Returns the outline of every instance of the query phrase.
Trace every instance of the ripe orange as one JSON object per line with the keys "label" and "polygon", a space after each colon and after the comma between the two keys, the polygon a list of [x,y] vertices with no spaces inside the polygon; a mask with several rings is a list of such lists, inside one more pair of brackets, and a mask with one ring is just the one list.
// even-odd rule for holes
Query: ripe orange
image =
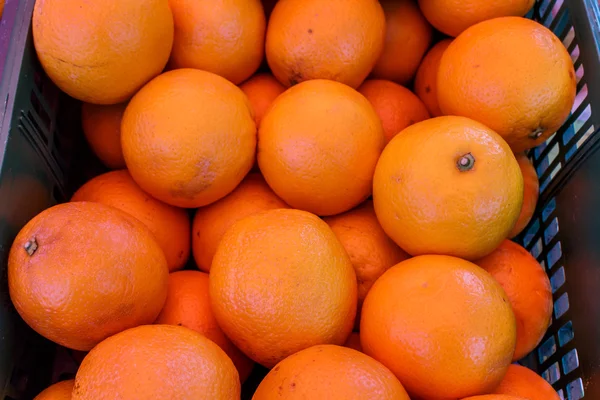
{"label": "ripe orange", "polygon": [[535,169],[530,159],[523,152],[515,155],[523,176],[524,186],[524,199],[520,214],[514,228],[510,233],[508,237],[513,238],[522,232],[524,228],[528,225],[532,218],[536,208],[539,195],[539,180]]}
{"label": "ripe orange", "polygon": [[519,167],[512,152],[504,140],[484,125],[463,117],[446,116],[430,119],[408,127],[388,144],[378,162],[373,181],[373,197],[376,214],[385,232],[403,249],[411,255],[430,254],[446,254],[468,259],[477,259],[491,253],[507,236],[516,222],[520,211],[523,197],[523,182]]}
{"label": "ripe orange", "polygon": [[415,123],[429,118],[429,114],[426,107],[420,99],[408,89],[393,82],[384,80],[366,80],[357,90],[367,98],[382,121],[384,132],[387,144],[393,137],[405,128]]}
{"label": "ripe orange", "polygon": [[539,344],[551,322],[553,306],[552,294],[550,282],[543,268],[532,255],[519,245],[506,239],[494,252],[475,262],[481,267],[491,274],[500,284],[507,294],[515,314],[517,325],[517,341],[513,361],[519,360],[530,352]]}
{"label": "ripe orange", "polygon": [[412,80],[424,55],[432,42],[433,34],[433,29],[422,14],[414,0],[382,0],[381,3],[385,12],[386,26],[386,35],[384,48],[371,74],[377,78],[390,80],[402,84],[407,84]]}
{"label": "ripe orange", "polygon": [[343,344],[351,332],[356,312],[356,277],[350,260],[344,249],[326,223],[310,213],[298,210],[276,209],[249,216],[236,223],[224,235],[217,249],[210,272],[210,294],[213,311],[220,326],[233,343],[252,359],[269,368],[288,356],[301,350],[319,344]]}
{"label": "ripe orange", "polygon": [[410,400],[402,385],[390,370],[375,360],[355,350],[333,345],[320,345],[308,348],[290,356],[279,363],[271,370],[260,384],[253,396],[253,400],[268,400],[276,398],[295,399],[338,399],[342,400],[353,399]]}
{"label": "ripe orange", "polygon": [[315,79],[325,79],[334,80],[356,88],[361,84],[371,71],[383,48],[385,33],[385,17],[378,0],[331,0],[324,2],[320,0],[279,0],[270,16],[266,39],[266,54],[268,63],[275,77],[283,84],[289,87],[306,80]]}
{"label": "ripe orange", "polygon": [[107,339],[94,348],[86,357],[77,372],[72,400],[121,399],[175,399],[224,400],[239,399],[241,390],[238,374],[232,362],[218,346],[206,337],[190,329],[178,326],[162,325],[146,325],[124,331]]}
{"label": "ripe orange", "polygon": [[190,219],[186,210],[171,206],[153,198],[144,192],[133,180],[127,170],[110,171],[92,179],[79,188],[72,197],[71,201],[91,201],[114,207],[131,215],[146,225],[152,233],[163,251],[170,271],[182,269],[189,257],[191,245],[190,241],[191,229]]}
{"label": "ripe orange", "polygon": [[73,390],[74,384],[74,380],[70,379],[56,383],[47,388],[35,397],[34,400],[71,400],[71,395]]}
{"label": "ripe orange", "polygon": [[441,59],[445,51],[452,41],[452,39],[444,39],[432,47],[423,59],[418,69],[415,77],[414,86],[415,93],[425,105],[432,117],[437,117],[443,115],[440,109],[438,101],[437,76]]}
{"label": "ripe orange", "polygon": [[535,21],[518,17],[504,17],[482,22],[469,28],[452,42],[443,55],[438,71],[438,101],[443,114],[466,116],[481,122],[502,136],[516,153],[536,146],[544,141],[558,129],[569,115],[576,93],[576,79],[571,58],[561,41],[548,29]]}
{"label": "ripe orange", "polygon": [[111,169],[118,169],[125,168],[125,161],[123,155],[121,143],[121,123],[123,114],[127,103],[106,106],[83,103],[82,108],[82,126],[85,137],[91,149],[104,165]]}
{"label": "ripe orange", "polygon": [[193,68],[208,71],[224,77],[235,84],[239,84],[250,77],[258,68],[263,60],[266,24],[264,11],[260,0],[230,0],[226,1],[196,0],[168,0],[173,12],[175,31],[170,66],[174,68]]}
{"label": "ripe orange", "polygon": [[355,332],[352,332],[345,342],[344,346],[358,351],[362,352],[362,346],[360,342],[360,337],[359,333]]}
{"label": "ripe orange", "polygon": [[239,86],[241,90],[246,94],[251,104],[254,114],[254,116],[257,127],[260,126],[261,121],[269,107],[278,96],[285,91],[285,87],[270,74],[262,73],[254,76]]}
{"label": "ripe orange", "polygon": [[256,145],[256,128],[248,100],[241,90],[225,79],[209,72],[191,69],[180,69],[165,73],[154,79],[135,95],[126,109],[122,124],[122,146],[127,166],[134,180],[147,192],[158,199],[175,206],[192,208],[209,204],[225,196],[237,186],[253,165]]}
{"label": "ripe orange", "polygon": [[24,226],[14,241],[9,254],[8,267],[9,292],[16,309],[28,325],[41,335],[63,346],[78,350],[89,350],[102,340],[125,329],[154,321],[165,301],[167,290],[168,270],[163,252],[148,229],[140,222],[122,211],[100,204],[88,202],[74,202],[54,206],[40,213]]}
{"label": "ripe orange", "polygon": [[259,167],[270,187],[290,206],[320,215],[333,215],[349,210],[362,202],[371,194],[373,172],[384,145],[384,136],[381,121],[366,98],[347,86],[337,82],[325,80],[311,80],[293,87],[277,98],[265,116],[259,129],[258,158]]}
{"label": "ripe orange", "polygon": [[481,395],[465,398],[461,400],[530,400],[520,397],[513,396],[511,395],[506,395],[493,394],[489,395]]}
{"label": "ripe orange", "polygon": [[558,394],[546,380],[527,368],[516,364],[510,365],[504,378],[500,385],[494,392],[500,394],[519,396],[529,400],[559,400]]}
{"label": "ripe orange", "polygon": [[35,3],[32,22],[34,44],[39,59],[46,73],[59,88],[76,99],[95,104],[114,104],[126,101],[146,83],[161,72],[167,63],[173,42],[173,19],[168,0],[114,1],[104,1],[82,2],[78,0],[40,0]]}
{"label": "ripe orange", "polygon": [[192,238],[194,259],[199,268],[203,271],[209,272],[216,249],[224,233],[236,222],[250,215],[263,211],[280,208],[289,208],[269,187],[262,176],[257,173],[250,173],[234,191],[220,200],[197,210],[193,222],[193,233]]}
{"label": "ripe orange", "polygon": [[454,399],[492,391],[500,383],[511,361],[515,345],[515,319],[506,295],[499,284],[487,273],[472,263],[451,256],[427,255],[406,260],[388,270],[375,282],[364,303],[360,329],[360,337],[364,352],[390,368],[412,397],[430,399]]}

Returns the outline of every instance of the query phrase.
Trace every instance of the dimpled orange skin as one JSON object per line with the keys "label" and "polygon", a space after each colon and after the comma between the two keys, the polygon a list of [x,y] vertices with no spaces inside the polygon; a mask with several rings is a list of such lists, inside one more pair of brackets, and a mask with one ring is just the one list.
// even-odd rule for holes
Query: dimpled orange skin
{"label": "dimpled orange skin", "polygon": [[34,400],[71,400],[71,397],[74,385],[74,380],[70,379],[56,383],[47,388],[35,397]]}
{"label": "dimpled orange skin", "polygon": [[559,128],[569,115],[576,93],[576,79],[570,55],[557,37],[549,30],[535,21],[518,17],[503,17],[483,22],[469,28],[453,41],[443,55],[438,72],[438,100],[442,112],[447,115],[459,115],[472,118],[484,124],[502,136],[516,153],[536,146],[543,142]]}
{"label": "dimpled orange skin", "polygon": [[335,215],[346,211],[358,205],[371,195],[373,171],[383,148],[385,140],[381,121],[366,98],[351,88],[338,82],[323,80],[310,80],[302,83],[288,90],[277,98],[265,116],[259,129],[258,162],[261,172],[274,192],[292,207],[309,211],[318,215]]}
{"label": "dimpled orange skin", "polygon": [[143,191],[133,180],[127,170],[118,170],[109,172],[95,177],[86,183],[76,191],[70,201],[91,201],[114,207],[131,215],[143,223],[152,233],[164,252],[169,270],[173,271],[183,268],[189,257],[191,246],[191,225],[190,218],[186,210],[169,205],[155,199]]}
{"label": "dimpled orange skin", "polygon": [[514,315],[502,287],[486,272],[470,262],[450,256],[429,255],[416,257],[402,262],[387,271],[375,282],[364,303],[360,329],[360,335],[363,351],[388,367],[402,383],[410,395],[420,399],[451,400],[481,393],[489,393],[500,383],[512,359],[516,332]]}
{"label": "dimpled orange skin", "polygon": [[[507,144],[495,133],[483,125],[463,117],[446,116],[427,120],[408,127],[393,139],[385,149],[377,165],[374,177],[373,202],[378,219],[386,233],[404,250],[411,255],[430,254],[444,254],[469,259],[477,259],[491,253],[507,236],[516,222],[520,211],[523,197],[523,181],[517,161]],[[471,169],[462,171],[458,167],[458,163],[466,157],[472,157],[474,163]]]}
{"label": "dimpled orange skin", "polygon": [[523,203],[520,214],[514,228],[509,234],[509,238],[513,238],[520,234],[529,223],[532,218],[536,208],[539,196],[539,180],[535,169],[530,159],[523,153],[520,153],[515,155],[523,176],[524,184],[524,196]]}
{"label": "dimpled orange skin", "polygon": [[133,178],[140,187],[156,198],[174,206],[192,208],[207,205],[227,195],[238,185],[251,168],[255,160],[256,137],[256,127],[248,100],[240,89],[225,79],[209,72],[190,69],[180,69],[165,73],[154,79],[133,97],[124,114],[122,125],[122,145],[127,166]]}
{"label": "dimpled orange skin", "polygon": [[82,103],[82,126],[85,137],[91,149],[104,165],[111,169],[120,169],[125,168],[125,161],[123,155],[121,144],[121,123],[123,114],[127,103],[123,103],[105,106],[101,105],[95,105],[88,103]]}
{"label": "dimpled orange skin", "polygon": [[423,59],[416,74],[414,84],[414,89],[415,93],[425,105],[431,116],[436,117],[443,115],[440,109],[438,101],[437,76],[441,59],[445,51],[452,41],[452,39],[444,39],[432,47]]}
{"label": "dimpled orange skin", "polygon": [[[41,335],[63,346],[77,350],[89,350],[102,340],[121,331],[141,324],[153,322],[164,304],[167,293],[168,268],[162,251],[149,230],[142,223],[125,213],[109,206],[90,202],[72,202],[51,207],[34,217],[18,234],[10,250],[8,264],[9,293],[16,309],[28,325]],[[27,251],[25,245],[35,239],[36,246]]]}
{"label": "dimpled orange skin", "polygon": [[371,71],[383,49],[385,34],[385,17],[378,0],[330,0],[326,2],[319,0],[279,0],[270,16],[266,38],[266,54],[268,63],[275,77],[284,85],[288,87],[306,80],[317,79],[327,79],[337,81],[356,88],[363,82]]}
{"label": "dimpled orange skin", "polygon": [[351,332],[355,317],[357,296],[356,277],[349,257],[327,224],[314,215],[300,210],[278,209],[264,212],[247,217],[233,225],[223,236],[213,260],[210,275],[210,297],[214,314],[220,326],[233,343],[252,359],[269,368],[293,353],[318,344],[343,344]]}
{"label": "dimpled orange skin", "polygon": [[266,112],[272,103],[278,96],[284,92],[286,88],[270,74],[262,73],[254,76],[240,85],[240,89],[246,94],[252,106],[257,127],[260,126],[260,123]]}
{"label": "dimpled orange skin", "polygon": [[167,62],[172,48],[174,30],[172,13],[167,0],[106,1],[52,0],[40,0],[35,3],[32,22],[34,43],[38,57],[46,73],[59,88],[76,99],[95,104],[114,104],[126,101],[151,79],[161,73]]}
{"label": "dimpled orange skin", "polygon": [[528,368],[519,365],[513,364],[510,365],[506,374],[499,387],[495,389],[494,393],[517,396],[520,396],[528,400],[559,400],[559,395],[547,381]]}
{"label": "dimpled orange skin", "polygon": [[125,331],[111,337],[98,345],[85,357],[76,375],[72,400],[156,399],[236,400],[240,398],[241,389],[238,374],[232,362],[221,348],[204,336],[190,329],[178,326],[164,325],[145,325]]}
{"label": "dimpled orange skin", "polygon": [[268,400],[276,398],[283,398],[291,400],[312,399],[316,400],[335,399],[344,400],[348,399],[365,400],[377,399],[398,400],[410,400],[402,385],[389,369],[373,359],[353,349],[332,345],[318,345],[301,351],[285,359],[276,365],[266,376],[260,384],[252,398],[254,400]]}
{"label": "dimpled orange skin", "polygon": [[239,84],[251,76],[259,67],[264,57],[264,48],[266,24],[264,11],[260,0],[169,0],[174,19],[175,31],[170,63],[172,68],[193,68],[208,71],[222,76],[235,84]]}

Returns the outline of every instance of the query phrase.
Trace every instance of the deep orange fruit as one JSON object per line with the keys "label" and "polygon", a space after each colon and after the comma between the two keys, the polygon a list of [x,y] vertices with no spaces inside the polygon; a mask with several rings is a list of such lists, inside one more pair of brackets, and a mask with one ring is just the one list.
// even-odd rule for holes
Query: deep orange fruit
{"label": "deep orange fruit", "polygon": [[285,91],[285,87],[270,74],[262,73],[254,76],[240,85],[240,89],[246,94],[251,104],[257,128],[260,124],[266,112],[274,100]]}
{"label": "deep orange fruit", "polygon": [[121,143],[121,123],[123,114],[127,103],[106,106],[83,103],[82,108],[82,126],[85,137],[91,149],[104,165],[111,169],[120,169],[125,168],[125,161],[123,155]]}
{"label": "deep orange fruit", "polygon": [[528,225],[532,218],[536,208],[539,196],[539,182],[537,173],[530,159],[523,152],[515,155],[523,176],[524,186],[524,195],[523,204],[517,222],[508,237],[512,238],[520,234],[527,225]]}
{"label": "deep orange fruit", "polygon": [[438,101],[437,76],[441,59],[445,51],[452,41],[452,39],[444,39],[432,47],[427,53],[423,59],[416,73],[414,84],[414,90],[416,94],[424,104],[432,117],[437,117],[443,115],[440,109]]}
{"label": "deep orange fruit", "polygon": [[559,400],[559,396],[549,383],[539,375],[527,368],[516,364],[510,365],[506,374],[499,387],[495,389],[494,393],[517,396],[522,397],[528,400]]}
{"label": "deep orange fruit", "polygon": [[344,345],[346,347],[362,352],[362,346],[360,342],[360,336],[358,332],[352,332],[346,341]]}
{"label": "deep orange fruit", "polygon": [[56,383],[47,388],[35,397],[34,400],[71,400],[71,397],[74,385],[74,380],[70,379]]}

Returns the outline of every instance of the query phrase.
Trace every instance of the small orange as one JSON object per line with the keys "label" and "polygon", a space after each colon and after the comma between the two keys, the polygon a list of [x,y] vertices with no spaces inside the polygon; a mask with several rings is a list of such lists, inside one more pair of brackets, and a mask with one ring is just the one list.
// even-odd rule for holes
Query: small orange
{"label": "small orange", "polygon": [[432,117],[437,117],[443,115],[440,109],[438,102],[437,76],[441,59],[445,51],[452,41],[452,39],[444,39],[432,47],[423,59],[416,73],[414,84],[414,89],[417,96],[422,100]]}
{"label": "small orange", "polygon": [[261,172],[271,188],[290,206],[320,215],[334,215],[349,210],[362,202],[371,194],[373,172],[384,145],[384,135],[381,121],[366,98],[352,88],[337,82],[325,80],[309,80],[289,89],[277,98],[265,116],[259,129],[258,162]]}
{"label": "small orange", "polygon": [[252,359],[269,368],[288,356],[301,350],[319,344],[343,344],[353,329],[357,300],[356,277],[350,260],[344,249],[327,224],[314,215],[301,210],[277,209],[252,215],[237,222],[224,235],[217,249],[210,272],[210,297],[214,314],[220,326],[233,343]]}
{"label": "small orange", "polygon": [[535,169],[530,159],[523,152],[515,155],[523,176],[524,186],[524,199],[520,214],[514,228],[507,237],[512,238],[520,234],[527,225],[528,225],[532,218],[536,208],[539,195],[539,180]]}
{"label": "small orange", "polygon": [[360,336],[358,332],[352,332],[346,341],[344,345],[346,347],[362,352],[362,346],[360,340]]}
{"label": "small orange", "polygon": [[508,395],[493,394],[489,395],[482,395],[474,396],[462,399],[463,400],[530,400],[525,398]]}
{"label": "small orange", "polygon": [[106,106],[83,103],[82,108],[82,126],[85,137],[91,149],[104,165],[111,169],[118,169],[125,168],[125,161],[123,155],[121,143],[121,123],[123,114],[127,103]]}
{"label": "small orange", "polygon": [[276,98],[285,91],[285,87],[270,74],[266,73],[262,73],[254,76],[239,86],[241,90],[246,94],[251,104],[254,114],[254,116],[257,127],[260,126],[261,121],[269,107]]}
{"label": "small orange", "polygon": [[70,379],[56,383],[47,388],[35,397],[34,400],[71,400],[71,397],[74,385],[74,380]]}
{"label": "small orange", "polygon": [[360,337],[364,352],[386,365],[399,379],[412,397],[428,399],[455,399],[491,391],[499,385],[512,359],[516,337],[515,319],[506,295],[499,284],[486,272],[470,262],[450,256],[428,255],[416,257],[402,262],[388,270],[375,282],[364,303],[360,329]]}
{"label": "small orange", "polygon": [[178,326],[164,325],[146,325],[127,330],[111,337],[97,345],[85,358],[76,375],[72,400],[127,399],[186,399],[209,400],[228,400],[240,398],[241,388],[238,374],[232,362],[221,348],[204,336],[190,329]]}
{"label": "small orange", "polygon": [[209,72],[191,69],[179,69],[162,74],[153,80],[137,93],[126,108],[122,124],[122,145],[127,166],[133,178],[140,187],[156,198],[174,206],[193,208],[209,204],[225,196],[235,188],[252,167],[255,158],[256,140],[256,128],[248,99],[240,89],[225,79]]}
{"label": "small orange", "polygon": [[284,398],[290,400],[312,399],[317,400],[323,399],[340,400],[352,399],[361,400],[410,400],[402,385],[390,370],[375,360],[356,350],[333,345],[319,345],[301,351],[290,356],[279,363],[270,371],[260,384],[252,399],[257,400],[268,400],[278,398]]}
{"label": "small orange", "polygon": [[517,341],[513,361],[519,360],[530,352],[539,344],[551,322],[553,306],[552,294],[550,282],[543,268],[532,255],[521,246],[509,240],[505,240],[494,252],[475,262],[493,276],[500,284],[507,294],[515,314],[517,325]]}
{"label": "small orange", "polygon": [[384,132],[387,144],[394,136],[405,128],[415,123],[429,118],[429,114],[426,107],[420,99],[408,89],[393,82],[384,80],[366,80],[357,90],[367,98],[382,121]]}
{"label": "small orange", "polygon": [[500,394],[519,396],[529,400],[559,400],[559,396],[548,382],[534,372],[527,368],[516,364],[510,365],[504,378],[500,385],[494,392]]}

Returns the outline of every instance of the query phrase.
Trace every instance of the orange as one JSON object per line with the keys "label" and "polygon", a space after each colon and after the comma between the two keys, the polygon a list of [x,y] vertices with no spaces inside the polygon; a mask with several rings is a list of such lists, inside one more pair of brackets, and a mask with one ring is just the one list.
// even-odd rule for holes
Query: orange
{"label": "orange", "polygon": [[501,135],[516,153],[534,147],[543,142],[559,128],[569,115],[576,93],[576,79],[571,58],[561,41],[548,29],[535,21],[518,17],[504,17],[482,22],[469,28],[453,41],[444,53],[438,70],[438,101],[443,114],[466,116],[481,122]]}
{"label": "orange", "polygon": [[257,400],[268,400],[276,398],[295,399],[334,400],[359,399],[368,400],[372,399],[391,400],[410,400],[402,385],[394,375],[385,367],[375,360],[355,350],[333,345],[319,345],[301,351],[285,359],[276,365],[266,376],[258,387],[252,399]]}
{"label": "orange", "polygon": [[82,103],[82,126],[85,137],[91,149],[104,165],[111,169],[118,169],[125,168],[125,161],[123,155],[121,143],[121,123],[123,114],[127,103],[111,105],[96,105],[88,103]]}
{"label": "orange", "polygon": [[523,176],[524,186],[524,199],[520,214],[513,230],[510,232],[509,237],[512,238],[520,234],[529,223],[532,218],[536,208],[539,195],[539,180],[535,169],[530,159],[523,152],[515,155]]}
{"label": "orange", "polygon": [[257,127],[260,126],[261,121],[269,107],[278,96],[285,91],[285,87],[270,74],[266,73],[262,73],[254,76],[239,86],[241,90],[246,94],[251,104],[254,114],[254,116]]}
{"label": "orange", "polygon": [[63,346],[78,350],[89,350],[102,340],[125,329],[154,321],[166,300],[168,271],[164,255],[151,233],[142,223],[122,211],[100,204],[88,202],[74,202],[54,206],[40,213],[25,225],[17,236],[10,250],[8,262],[8,279],[10,296],[15,307],[27,324],[41,335]]}
{"label": "orange", "polygon": [[251,76],[258,68],[263,60],[266,24],[264,11],[260,0],[230,0],[226,1],[196,0],[168,0],[173,12],[175,31],[170,66],[174,68],[193,68],[208,71],[222,76],[235,84],[239,84]]}
{"label": "orange", "polygon": [[412,397],[416,398],[450,400],[492,391],[501,381],[512,359],[516,336],[515,319],[506,295],[499,284],[487,273],[472,263],[451,256],[427,255],[417,257],[401,262],[387,271],[375,282],[364,303],[360,328],[360,337],[364,352],[386,365],[399,379]]}
{"label": "orange", "polygon": [[70,379],[56,383],[52,385],[43,391],[34,398],[34,400],[71,400],[71,395],[73,390],[74,384],[74,380]]}
{"label": "orange", "polygon": [[115,0],[82,2],[78,0],[40,0],[35,3],[32,22],[34,45],[42,67],[54,83],[62,90],[76,99],[95,104],[114,104],[126,101],[146,83],[161,72],[167,63],[173,42],[173,17],[167,0],[119,1]]}
{"label": "orange", "polygon": [[361,84],[371,71],[383,48],[385,33],[385,17],[378,0],[331,0],[324,2],[320,0],[279,0],[270,16],[266,38],[266,54],[268,63],[275,77],[283,84],[289,87],[306,80],[317,79],[327,79],[337,81],[355,88]]}
{"label": "orange", "polygon": [[482,395],[470,397],[462,399],[463,400],[529,400],[524,398],[508,395],[503,395],[493,394],[491,395]]}
{"label": "orange", "polygon": [[437,29],[450,36],[455,37],[471,26],[483,21],[499,17],[512,16],[523,17],[532,7],[535,0],[517,0],[513,1],[495,0],[480,1],[476,0],[470,0],[466,1],[458,0],[418,0],[421,10],[430,23]]}
{"label": "orange", "polygon": [[212,204],[198,209],[194,217],[192,238],[194,259],[199,268],[203,271],[209,272],[216,249],[224,233],[236,222],[250,215],[263,211],[280,208],[289,208],[269,187],[262,176],[257,173],[250,173],[235,190],[222,199]]}
{"label": "orange", "polygon": [[72,400],[137,399],[177,399],[222,400],[239,399],[241,390],[237,370],[222,349],[206,337],[190,329],[178,326],[162,325],[146,325],[124,331],[107,339],[94,348],[86,357],[77,372]]}
{"label": "orange", "polygon": [[559,400],[558,394],[547,381],[529,369],[520,365],[512,364],[509,368],[503,380],[498,388],[493,392],[500,394],[519,396],[528,400]]}
{"label": "orange", "polygon": [[382,121],[384,132],[387,144],[394,136],[405,128],[415,123],[429,118],[429,114],[423,102],[414,94],[409,90],[393,82],[384,80],[366,80],[357,90],[367,98]]}
{"label": "orange", "polygon": [[256,128],[248,100],[241,90],[225,79],[209,72],[191,69],[180,69],[165,73],[154,79],[135,95],[127,107],[122,121],[122,145],[127,166],[134,180],[147,192],[158,199],[175,206],[193,208],[209,204],[225,196],[236,187],[254,164],[256,141]]}
{"label": "orange", "polygon": [[217,249],[210,272],[210,297],[214,314],[220,326],[233,343],[252,359],[269,368],[288,356],[301,350],[319,344],[343,344],[351,332],[356,312],[357,291],[355,274],[349,257],[327,224],[314,215],[300,210],[276,209],[252,215],[239,221],[226,232]]}
{"label": "orange", "polygon": [[403,249],[411,255],[430,254],[446,254],[468,259],[476,259],[491,253],[507,236],[517,221],[523,197],[523,181],[518,164],[508,145],[497,134],[481,124],[463,117],[446,116],[430,119],[408,127],[389,143],[379,159],[373,181],[373,197],[376,214],[385,232]]}
{"label": "orange", "polygon": [[358,351],[362,352],[362,346],[360,342],[360,337],[359,333],[355,332],[352,332],[345,342],[344,346]]}
{"label": "orange", "polygon": [[371,194],[373,172],[384,145],[384,136],[381,121],[366,98],[346,85],[329,80],[311,80],[293,87],[277,98],[265,116],[259,129],[258,158],[259,167],[270,187],[290,206],[320,215],[335,215],[346,211],[361,203]]}
{"label": "orange", "polygon": [[404,85],[412,80],[424,55],[431,44],[433,37],[433,29],[422,14],[415,0],[382,0],[381,4],[385,12],[386,26],[386,33],[384,49],[371,74],[377,78],[390,80]]}
{"label": "orange", "polygon": [[209,274],[197,271],[178,271],[170,274],[167,299],[163,308],[155,322],[157,324],[179,325],[199,332],[221,347],[234,363],[239,373],[241,382],[245,382],[252,369],[254,363],[232,344],[218,325],[211,308],[209,297]]}
{"label": "orange", "polygon": [[86,183],[75,192],[71,201],[91,201],[114,207],[131,215],[143,223],[151,231],[164,253],[170,271],[181,269],[189,259],[191,244],[191,225],[189,216],[186,210],[171,206],[153,198],[144,192],[133,180],[127,170],[118,170],[99,175]]}
{"label": "orange", "polygon": [[519,360],[530,352],[539,344],[551,322],[553,306],[552,294],[550,282],[543,268],[532,255],[521,246],[506,239],[493,253],[475,262],[481,267],[491,274],[500,284],[507,294],[515,314],[517,325],[517,341],[513,361]]}
{"label": "orange", "polygon": [[452,41],[451,39],[444,39],[432,47],[423,59],[416,73],[414,84],[414,90],[416,94],[425,105],[432,117],[437,117],[443,115],[440,109],[438,102],[437,76],[441,59],[445,51]]}

